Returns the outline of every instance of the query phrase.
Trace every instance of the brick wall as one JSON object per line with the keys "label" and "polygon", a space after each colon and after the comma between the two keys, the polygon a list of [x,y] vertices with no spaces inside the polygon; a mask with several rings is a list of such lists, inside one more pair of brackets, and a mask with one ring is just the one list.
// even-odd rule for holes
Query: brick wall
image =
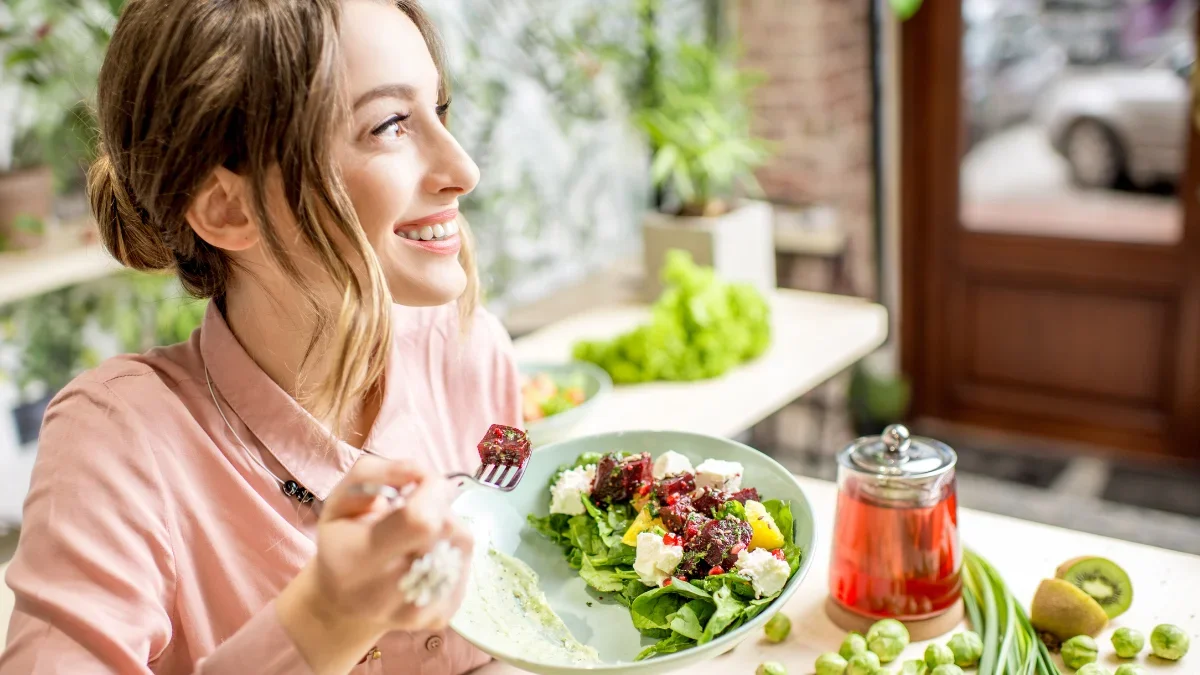
{"label": "brick wall", "polygon": [[[739,0],[736,4],[736,20],[744,52],[743,66],[763,72],[768,77],[754,101],[756,131],[777,144],[777,157],[757,174],[769,200],[789,205],[828,205],[837,209],[840,223],[847,233],[847,272],[850,287],[841,290],[874,298],[877,294],[871,149],[872,140],[871,117],[872,104],[868,0]],[[795,281],[813,277],[804,260],[793,260],[779,269],[782,285],[801,285]]]}

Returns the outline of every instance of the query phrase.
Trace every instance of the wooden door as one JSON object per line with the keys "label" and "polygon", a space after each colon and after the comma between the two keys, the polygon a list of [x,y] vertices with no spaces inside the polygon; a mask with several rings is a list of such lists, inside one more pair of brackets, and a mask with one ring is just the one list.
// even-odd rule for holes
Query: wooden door
{"label": "wooden door", "polygon": [[[904,370],[914,381],[914,415],[1035,435],[1067,438],[1135,451],[1200,459],[1200,194],[1197,190],[1197,138],[1189,76],[1196,35],[1186,2],[1113,2],[1112,22],[1071,20],[1069,4],[939,0],[927,3],[902,28],[901,158],[902,356]],[[1136,5],[1174,6],[1174,32],[1137,38],[1119,31],[1136,19]],[[1023,58],[1041,62],[1045,82],[1015,83],[1004,70]],[[988,106],[988,96],[1003,97],[1003,105]],[[1163,133],[1176,133],[1174,144],[1162,142]],[[1081,25],[1100,33],[1079,35]],[[1002,57],[992,45],[1005,44]]]}

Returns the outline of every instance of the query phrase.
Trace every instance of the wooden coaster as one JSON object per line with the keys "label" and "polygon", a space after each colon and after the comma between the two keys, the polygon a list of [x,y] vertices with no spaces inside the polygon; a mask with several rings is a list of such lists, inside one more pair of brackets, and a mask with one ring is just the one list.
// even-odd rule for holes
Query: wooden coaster
{"label": "wooden coaster", "polygon": [[[940,615],[923,619],[902,621],[908,630],[912,641],[923,641],[939,637],[952,631],[962,623],[965,613],[963,604],[960,600]],[[882,617],[869,617],[848,610],[831,597],[827,597],[825,608],[827,614],[834,624],[846,631],[856,631],[865,635],[870,626]]]}

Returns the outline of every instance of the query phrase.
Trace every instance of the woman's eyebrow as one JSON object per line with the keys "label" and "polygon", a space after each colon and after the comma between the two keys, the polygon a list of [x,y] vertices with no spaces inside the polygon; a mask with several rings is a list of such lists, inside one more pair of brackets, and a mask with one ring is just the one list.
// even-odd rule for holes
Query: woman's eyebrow
{"label": "woman's eyebrow", "polygon": [[416,89],[410,85],[404,84],[385,84],[370,90],[363,94],[354,102],[353,107],[356,110],[367,103],[376,99],[388,97],[413,101],[416,97]]}

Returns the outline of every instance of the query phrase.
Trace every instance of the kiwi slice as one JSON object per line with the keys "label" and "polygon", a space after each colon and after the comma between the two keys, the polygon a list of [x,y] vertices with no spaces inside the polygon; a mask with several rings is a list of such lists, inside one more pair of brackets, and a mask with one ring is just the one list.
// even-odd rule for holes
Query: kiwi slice
{"label": "kiwi slice", "polygon": [[1062,642],[1078,635],[1096,636],[1107,624],[1108,618],[1102,607],[1090,596],[1072,584],[1062,579],[1044,579],[1039,586],[1030,607],[1030,622],[1038,631],[1051,634]]}
{"label": "kiwi slice", "polygon": [[1088,556],[1068,561],[1058,568],[1057,577],[1069,582],[1089,595],[1103,608],[1107,616],[1111,619],[1123,614],[1131,605],[1133,597],[1133,590],[1130,578],[1122,568],[1110,560],[1100,557]]}

